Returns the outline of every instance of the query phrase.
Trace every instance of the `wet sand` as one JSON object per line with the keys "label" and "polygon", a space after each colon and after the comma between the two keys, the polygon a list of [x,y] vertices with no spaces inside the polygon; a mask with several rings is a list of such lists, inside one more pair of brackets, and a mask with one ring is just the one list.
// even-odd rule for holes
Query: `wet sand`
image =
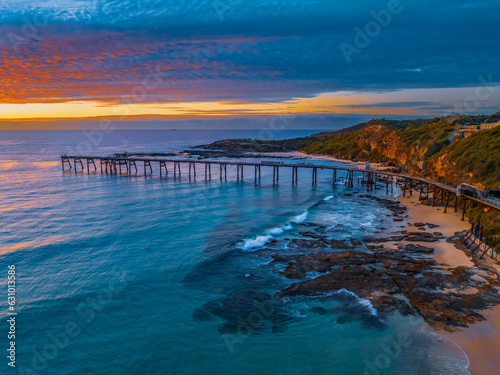
{"label": "wet sand", "polygon": [[[462,348],[470,360],[469,370],[472,375],[500,375],[500,305],[480,313],[486,317],[485,321],[473,324],[462,330],[451,333],[441,333],[447,339],[454,342]],[[437,228],[431,229],[426,227],[426,231],[436,231],[441,232],[447,237],[451,236],[458,231],[468,230],[470,226],[467,220],[462,222],[460,213],[455,214],[453,208],[444,215],[442,207],[432,207],[419,204],[418,195],[414,193],[414,197],[399,197],[398,200],[408,208],[408,223],[413,224],[417,222],[441,225]],[[442,241],[430,244],[420,243],[436,249],[435,259],[439,262],[448,264],[453,267],[460,266],[474,267],[470,257],[453,245],[442,240]],[[409,231],[419,231],[415,226],[409,225],[405,229]],[[497,269],[500,274],[500,265]]]}
{"label": "wet sand", "polygon": [[[471,225],[467,221],[461,221],[461,213],[454,213],[453,207],[448,209],[446,215],[443,211],[444,207],[432,207],[425,205],[421,205],[418,198],[418,194],[414,194],[413,197],[404,197],[401,196],[397,199],[408,208],[409,217],[407,220],[409,224],[420,223],[428,223],[440,225],[439,227],[430,229],[427,226],[423,232],[441,232],[447,237],[453,236],[456,232],[468,230]],[[437,250],[434,256],[437,262],[441,263],[445,263],[453,267],[462,266],[473,267],[474,265],[468,256],[464,252],[459,250],[452,244],[443,240],[429,245]],[[404,229],[411,231],[421,231],[413,225],[407,225]],[[416,243],[425,246],[427,243]]]}

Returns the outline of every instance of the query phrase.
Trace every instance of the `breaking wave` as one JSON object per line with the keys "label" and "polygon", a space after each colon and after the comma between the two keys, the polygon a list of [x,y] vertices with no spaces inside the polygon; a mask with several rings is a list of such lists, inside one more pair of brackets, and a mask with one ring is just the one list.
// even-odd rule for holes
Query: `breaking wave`
{"label": "breaking wave", "polygon": [[309,215],[309,211],[307,210],[301,214],[294,217],[291,221],[286,224],[282,226],[273,228],[269,230],[263,235],[252,238],[245,239],[239,249],[246,250],[250,250],[261,247],[263,246],[274,238],[274,236],[280,235],[287,231],[293,229],[293,224],[300,224],[306,221]]}

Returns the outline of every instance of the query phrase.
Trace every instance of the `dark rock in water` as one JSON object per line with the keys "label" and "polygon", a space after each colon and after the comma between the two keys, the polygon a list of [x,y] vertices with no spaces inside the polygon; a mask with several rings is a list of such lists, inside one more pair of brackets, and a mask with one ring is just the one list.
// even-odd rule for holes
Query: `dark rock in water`
{"label": "dark rock in water", "polygon": [[432,228],[430,229],[439,227],[441,226],[435,224],[427,223],[428,228]]}
{"label": "dark rock in water", "polygon": [[415,315],[415,313],[411,307],[404,301],[396,297],[388,295],[381,295],[371,299],[372,306],[378,311],[385,314],[390,313],[397,311],[404,315]]}
{"label": "dark rock in water", "polygon": [[393,222],[400,222],[404,221],[404,219],[399,217],[394,217],[393,220]]}
{"label": "dark rock in water", "polygon": [[348,229],[350,228],[346,225],[342,224],[337,224],[330,229],[330,230],[336,232],[342,232],[350,230]]}
{"label": "dark rock in water", "polygon": [[326,228],[326,226],[325,225],[309,222],[304,222],[299,225],[309,227],[315,228],[315,230],[321,230]]}
{"label": "dark rock in water", "polygon": [[344,315],[339,317],[338,317],[336,322],[339,324],[343,324],[352,322],[354,320],[352,316],[348,315]]}
{"label": "dark rock in water", "polygon": [[307,251],[305,250],[313,250],[317,251],[319,249],[324,249],[328,248],[328,245],[324,242],[320,240],[304,239],[292,239],[288,244],[288,248],[291,252],[295,249]]}
{"label": "dark rock in water", "polygon": [[336,323],[340,324],[344,324],[356,321],[360,321],[365,326],[369,328],[383,329],[387,327],[384,324],[377,315],[377,312],[365,301],[361,300],[355,295],[347,291],[340,291],[329,296],[328,298],[336,301],[340,304],[335,307],[327,309],[320,307],[315,307],[311,309],[312,312],[321,315],[337,315]]}
{"label": "dark rock in water", "polygon": [[208,311],[204,308],[197,308],[193,313],[193,319],[197,321],[210,321],[214,320],[214,316]]}
{"label": "dark rock in water", "polygon": [[225,321],[219,328],[219,332],[227,334],[244,334],[248,335],[257,334],[269,327],[274,332],[280,332],[286,329],[286,323],[292,319],[282,312],[282,301],[273,298],[269,295],[255,290],[249,289],[218,300],[208,302],[198,309],[193,313],[193,319],[201,321],[205,321],[212,320],[217,317]]}
{"label": "dark rock in water", "polygon": [[[431,325],[439,329],[452,330],[456,327],[463,327],[483,319],[480,311],[500,303],[500,296],[495,286],[500,286],[500,277],[493,268],[488,271],[492,276],[484,276],[482,281],[478,281],[473,277],[476,273],[476,269],[465,267],[458,267],[451,269],[445,269],[432,258],[427,256],[435,252],[432,248],[416,244],[400,243],[397,250],[388,250],[382,245],[366,245],[372,252],[348,249],[332,253],[325,251],[319,253],[299,254],[290,254],[286,256],[273,256],[275,262],[288,263],[283,274],[288,278],[302,280],[277,293],[277,297],[317,296],[336,299],[340,298],[338,292],[343,289],[371,302],[372,306],[382,315],[397,311],[405,315],[418,313]],[[334,313],[338,315],[337,323],[345,323],[352,320],[360,320],[371,326],[378,327],[380,323],[377,317],[369,314],[364,318],[360,315],[352,317],[353,312],[338,311],[316,308],[312,311],[321,314]],[[425,242],[434,242],[443,237],[441,233],[408,232],[401,235],[406,241],[413,239]],[[310,279],[305,279],[309,272],[319,272],[323,275]],[[471,293],[471,288],[475,288],[478,293]],[[397,297],[397,295],[405,296],[406,300]],[[459,238],[461,233],[457,233],[454,238]],[[389,239],[376,239],[381,242]]]}
{"label": "dark rock in water", "polygon": [[404,216],[406,212],[407,208],[399,202],[395,201],[396,200],[385,199],[369,195],[359,195],[359,197],[377,201],[380,204],[390,210],[395,217],[395,222],[403,221],[402,216]]}
{"label": "dark rock in water", "polygon": [[270,257],[281,252],[282,252],[282,250],[269,248],[265,248],[261,249],[253,251],[253,255],[265,257]]}
{"label": "dark rock in water", "polygon": [[326,315],[328,313],[327,310],[322,307],[315,307],[311,309],[312,312],[322,315]]}
{"label": "dark rock in water", "polygon": [[425,227],[425,223],[417,222],[419,223],[416,223],[412,224],[416,227],[420,228],[421,227]]}
{"label": "dark rock in water", "polygon": [[[413,232],[401,231],[401,235],[396,235],[390,236],[386,238],[364,238],[364,241],[370,243],[377,243],[395,241],[402,241],[404,240],[410,242],[437,242],[441,239],[445,238],[442,233],[438,232],[431,233],[427,232]],[[422,227],[418,229],[423,229]]]}
{"label": "dark rock in water", "polygon": [[343,264],[347,265],[362,264],[366,264],[377,261],[370,253],[358,251],[348,251],[350,252],[334,253],[318,253],[300,257],[296,257],[294,262],[292,262],[288,265],[283,273],[287,278],[294,279],[300,279],[306,277],[306,273],[311,272],[325,272],[334,266],[338,266]]}
{"label": "dark rock in water", "polygon": [[327,274],[318,277],[313,279],[304,281],[299,283],[295,283],[283,291],[279,292],[278,296],[295,296],[306,295],[311,296],[318,295],[342,289],[345,289],[353,292],[362,299],[375,291],[382,291],[394,293],[398,291],[397,285],[389,278],[383,278],[364,267],[360,266],[345,266],[340,268],[332,270]]}
{"label": "dark rock in water", "polygon": [[304,237],[306,237],[318,239],[325,239],[328,237],[324,235],[320,235],[313,232],[307,231],[309,232],[299,232],[300,235]]}
{"label": "dark rock in water", "polygon": [[363,240],[367,243],[379,243],[387,242],[391,241],[387,238],[364,238]]}
{"label": "dark rock in water", "polygon": [[347,249],[354,249],[359,248],[363,246],[362,242],[356,239],[350,238],[352,239],[344,240],[339,240],[329,239],[325,240],[325,244],[326,243],[333,249],[340,249],[338,250]]}
{"label": "dark rock in water", "polygon": [[299,225],[310,227],[315,227],[317,224],[310,222],[304,222]]}

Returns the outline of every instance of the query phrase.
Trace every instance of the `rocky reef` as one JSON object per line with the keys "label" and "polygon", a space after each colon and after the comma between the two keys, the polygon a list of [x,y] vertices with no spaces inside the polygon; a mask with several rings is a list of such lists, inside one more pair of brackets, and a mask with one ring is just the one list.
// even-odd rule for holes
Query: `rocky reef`
{"label": "rocky reef", "polygon": [[[330,304],[312,307],[311,312],[319,314],[335,316],[337,323],[341,324],[356,320],[371,328],[384,329],[386,316],[393,313],[420,316],[430,325],[438,329],[452,331],[485,319],[481,312],[500,303],[500,272],[491,259],[473,254],[471,259],[473,266],[452,267],[435,260],[435,246],[445,241],[454,244],[458,251],[468,251],[460,244],[463,233],[459,232],[449,237],[438,231],[439,225],[431,223],[414,223],[410,225],[414,230],[405,230],[396,222],[393,229],[382,227],[373,236],[362,238],[346,238],[340,236],[345,230],[342,224],[327,225],[310,222],[300,223],[294,238],[273,239],[263,248],[250,252],[234,253],[249,260],[259,258],[259,263],[268,264],[262,274],[244,273],[241,279],[235,279],[232,287],[227,289],[227,279],[220,276],[220,271],[231,258],[224,252],[216,262],[204,263],[192,273],[191,277],[211,286],[210,292],[227,296],[207,302],[194,311],[193,318],[198,321],[222,321],[219,330],[220,334],[252,335],[270,331],[275,333],[282,332],[296,317],[290,314],[288,303],[295,299],[310,298],[336,302],[334,308]],[[407,209],[399,202],[367,195],[358,195],[357,199],[373,199],[389,210],[389,216],[407,221]],[[193,288],[197,286],[190,277],[185,284]]]}
{"label": "rocky reef", "polygon": [[[500,303],[498,289],[500,282],[498,271],[489,260],[472,258],[475,267],[451,267],[445,264],[439,264],[432,256],[436,250],[431,247],[433,243],[446,240],[455,243],[459,252],[461,232],[447,239],[441,232],[415,232],[399,231],[384,237],[366,238],[361,241],[354,239],[332,240],[321,234],[323,227],[312,223],[303,223],[306,227],[314,230],[301,232],[304,239],[287,239],[275,242],[269,248],[258,251],[258,255],[271,257],[270,263],[278,266],[282,275],[291,280],[292,284],[277,293],[278,298],[322,296],[344,290],[370,302],[380,317],[396,311],[404,315],[419,314],[430,325],[436,328],[451,331],[460,327],[464,327],[484,319],[481,311]],[[381,203],[387,203],[399,216],[404,210],[391,200],[390,204],[381,199]],[[414,227],[431,229],[439,226],[431,223],[415,223]],[[386,242],[397,246],[385,247]],[[281,249],[285,247],[290,250],[285,253]]]}

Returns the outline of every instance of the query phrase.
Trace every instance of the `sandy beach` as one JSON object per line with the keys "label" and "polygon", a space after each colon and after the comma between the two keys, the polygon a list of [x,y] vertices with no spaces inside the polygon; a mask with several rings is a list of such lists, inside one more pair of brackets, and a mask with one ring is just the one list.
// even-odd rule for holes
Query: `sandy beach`
{"label": "sandy beach", "polygon": [[[482,312],[486,320],[471,325],[467,328],[450,333],[442,334],[445,338],[454,342],[462,348],[470,360],[469,370],[472,375],[497,375],[500,370],[500,357],[498,353],[498,345],[500,341],[500,305]],[[419,204],[418,194],[414,194],[412,198],[399,196],[398,200],[408,208],[408,223],[413,224],[419,222],[436,224],[440,227],[430,230],[442,232],[447,237],[452,236],[455,232],[469,229],[470,225],[467,220],[461,222],[461,213],[454,213],[452,208],[445,214],[442,207],[433,207]],[[463,251],[458,249],[452,244],[444,240],[431,244],[436,250],[434,257],[438,262],[447,264],[453,267],[462,266],[475,267],[469,256]],[[409,224],[405,229],[415,231],[415,226]],[[500,273],[500,267],[496,264],[497,273]]]}
{"label": "sandy beach", "polygon": [[[302,159],[306,159],[321,160],[331,162],[335,162],[344,163],[348,166],[357,165],[357,162],[348,160],[339,159],[331,156],[325,155],[318,155],[308,154],[304,152],[300,151],[290,151],[288,152],[268,152],[264,153],[252,152],[247,152],[246,155],[253,157],[270,158],[275,157],[279,158]],[[382,171],[386,168],[383,163],[370,163],[370,169],[374,171]]]}

